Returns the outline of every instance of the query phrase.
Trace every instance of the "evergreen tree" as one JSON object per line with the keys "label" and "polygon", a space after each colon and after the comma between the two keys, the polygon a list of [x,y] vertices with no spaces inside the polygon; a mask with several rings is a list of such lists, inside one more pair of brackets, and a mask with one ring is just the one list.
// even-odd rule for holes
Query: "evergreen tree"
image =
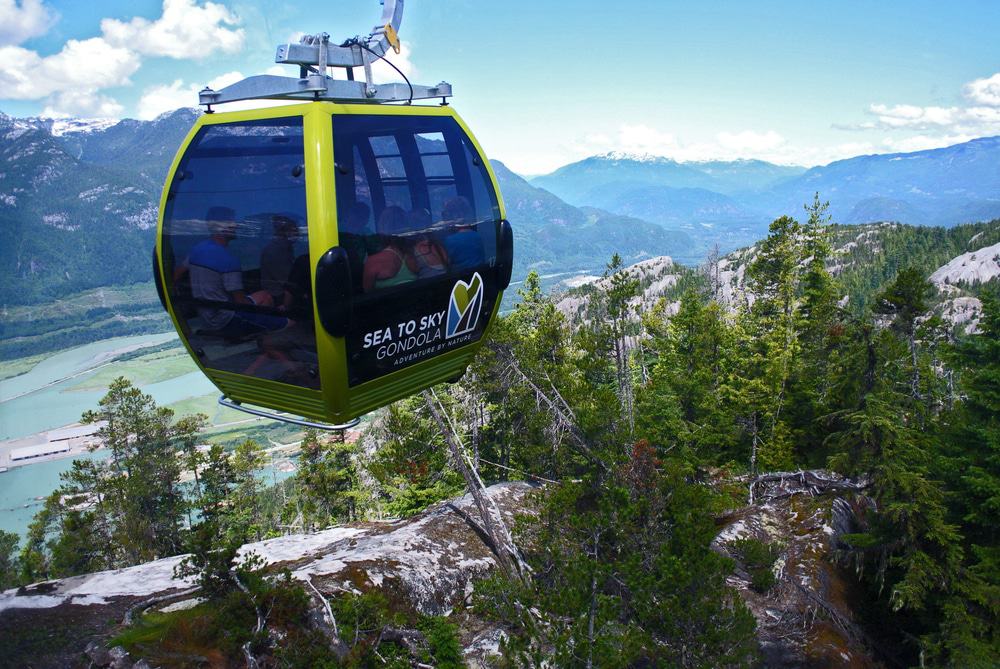
{"label": "evergreen tree", "polygon": [[0,592],[18,584],[20,579],[20,570],[17,557],[17,550],[19,539],[16,534],[0,530]]}
{"label": "evergreen tree", "polygon": [[891,327],[903,336],[907,344],[910,358],[909,376],[910,382],[910,396],[915,401],[921,399],[921,382],[920,365],[918,359],[918,348],[917,331],[918,319],[925,314],[929,306],[928,301],[934,290],[921,271],[911,266],[900,271],[893,282],[878,296],[874,309],[876,313],[891,317]]}
{"label": "evergreen tree", "polygon": [[540,518],[526,544],[535,547],[529,555],[536,577],[530,588],[497,580],[477,587],[476,607],[507,622],[513,634],[502,649],[508,666],[536,666],[543,660],[561,667],[677,666],[682,667],[743,666],[752,664],[756,655],[753,617],[724,585],[731,563],[708,548],[715,529],[707,510],[717,505],[706,488],[684,481],[687,470],[676,462],[657,462],[650,447],[639,443],[614,480],[563,483],[547,491]]}
{"label": "evergreen tree", "polygon": [[112,382],[107,394],[99,401],[99,410],[86,412],[83,417],[84,423],[100,423],[97,436],[110,453],[108,459],[88,471],[78,468],[81,478],[71,482],[70,493],[77,492],[94,496],[96,522],[105,525],[109,533],[107,548],[116,553],[108,563],[112,566],[124,566],[178,553],[181,546],[181,530],[185,504],[179,483],[180,469],[177,453],[180,444],[189,439],[198,428],[198,422],[186,421],[174,423],[172,410],[156,406],[152,398],[134,387],[123,377]]}
{"label": "evergreen tree", "polygon": [[731,396],[736,403],[744,405],[743,422],[751,443],[751,472],[762,466],[768,469],[783,469],[792,465],[792,448],[789,429],[783,415],[796,360],[800,349],[797,325],[798,297],[800,287],[803,238],[800,224],[792,217],[782,216],[771,223],[768,237],[762,241],[756,255],[747,270],[748,285],[755,299],[749,310],[744,311],[740,328],[743,365],[730,387]]}
{"label": "evergreen tree", "polygon": [[360,484],[354,460],[357,456],[357,450],[353,445],[332,440],[321,441],[314,430],[307,430],[301,445],[300,465],[295,477],[296,495],[289,502],[301,516],[301,525],[307,532],[335,524],[355,521],[358,516],[360,492]]}
{"label": "evergreen tree", "polygon": [[731,329],[721,308],[715,301],[703,305],[703,297],[691,286],[682,295],[677,313],[666,320],[662,315],[662,305],[644,318],[644,325],[651,336],[652,348],[656,355],[649,383],[639,391],[639,435],[661,446],[680,446],[690,460],[724,461],[737,455],[733,451],[736,439],[732,427],[733,418],[726,413],[727,407],[720,404],[720,391],[730,363]]}

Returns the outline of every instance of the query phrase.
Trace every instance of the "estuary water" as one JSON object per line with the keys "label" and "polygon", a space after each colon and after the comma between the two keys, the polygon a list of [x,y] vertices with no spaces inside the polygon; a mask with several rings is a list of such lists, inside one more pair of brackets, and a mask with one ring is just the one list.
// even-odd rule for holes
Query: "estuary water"
{"label": "estuary water", "polygon": [[[165,342],[177,337],[175,333],[112,338],[54,354],[38,364],[27,373],[0,382],[0,441],[19,438],[79,421],[83,411],[95,408],[105,391],[82,391],[70,389],[107,364],[114,355]],[[200,372],[193,372],[172,379],[142,386],[143,391],[153,396],[159,405],[165,405],[185,399],[211,393],[214,387]]]}
{"label": "estuary water", "polygon": [[[72,389],[109,363],[115,356],[126,352],[160,344],[175,338],[177,334],[171,333],[112,338],[54,354],[40,362],[27,373],[0,382],[0,441],[24,437],[79,421],[84,411],[95,408],[105,391],[81,391]],[[59,485],[59,474],[71,468],[73,457],[17,467],[0,474],[0,529],[15,532],[23,536],[32,517],[43,503],[36,498],[46,496]],[[193,372],[164,381],[140,386],[162,406],[211,393],[215,387],[199,372]],[[100,452],[75,457],[102,457]]]}

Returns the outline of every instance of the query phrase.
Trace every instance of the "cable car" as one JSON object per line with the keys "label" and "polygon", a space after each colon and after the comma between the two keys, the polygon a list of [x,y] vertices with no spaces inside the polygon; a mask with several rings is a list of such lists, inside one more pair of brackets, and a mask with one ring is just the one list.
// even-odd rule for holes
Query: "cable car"
{"label": "cable car", "polygon": [[[369,64],[393,44],[403,2],[385,1],[385,23],[365,40],[334,47],[324,34],[279,47],[277,61],[300,65],[300,78],[255,76],[220,91],[202,90],[201,100],[208,108],[188,134],[172,163],[161,198],[153,272],[161,300],[192,358],[222,392],[220,403],[260,415],[314,427],[341,428],[365,413],[443,381],[460,378],[490,328],[510,280],[513,257],[512,233],[491,166],[469,129],[449,105],[409,105],[414,99],[447,99],[450,85],[372,84]],[[217,112],[211,107],[225,102],[263,97],[307,102],[248,111]],[[325,71],[331,66],[347,68],[347,79],[332,79]],[[364,67],[365,81],[352,80],[353,67]]]}

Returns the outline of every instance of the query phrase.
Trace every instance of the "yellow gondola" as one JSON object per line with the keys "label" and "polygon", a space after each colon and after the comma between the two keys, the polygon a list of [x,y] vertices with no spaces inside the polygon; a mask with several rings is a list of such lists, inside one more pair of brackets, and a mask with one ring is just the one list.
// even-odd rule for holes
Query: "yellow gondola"
{"label": "yellow gondola", "polygon": [[[202,91],[203,105],[256,96],[253,91],[296,82],[293,92],[265,96],[317,100],[291,106],[202,115],[185,139],[170,169],[161,199],[154,272],[160,297],[190,355],[224,395],[220,402],[269,417],[322,426],[341,424],[388,403],[463,374],[495,318],[510,277],[513,257],[512,235],[489,161],[467,127],[450,106],[387,105],[369,102],[450,95],[450,85],[375,87],[370,81],[334,80],[324,75],[332,50],[323,39],[279,47],[279,61],[301,65],[300,79],[256,77],[221,92]],[[357,42],[346,46],[369,72],[370,47]],[[358,96],[367,103],[342,102]],[[320,68],[307,67],[314,56]],[[316,92],[318,78],[327,89]]]}

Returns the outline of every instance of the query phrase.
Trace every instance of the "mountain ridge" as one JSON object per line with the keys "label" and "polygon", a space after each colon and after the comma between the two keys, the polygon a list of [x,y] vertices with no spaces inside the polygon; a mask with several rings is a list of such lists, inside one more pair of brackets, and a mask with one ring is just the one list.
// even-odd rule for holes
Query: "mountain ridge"
{"label": "mountain ridge", "polygon": [[[617,152],[588,157],[532,179],[532,183],[550,190],[574,206],[594,205],[616,213],[637,215],[670,228],[687,230],[704,250],[721,232],[726,249],[736,248],[766,234],[767,225],[779,215],[794,214],[818,192],[822,200],[830,200],[830,212],[838,223],[861,224],[890,220],[908,224],[948,226],[1000,217],[1000,136],[979,138],[951,146],[905,153],[859,155],[811,168],[791,168],[756,160],[685,162],[647,156],[638,161]],[[731,198],[732,212],[706,214],[721,197]],[[673,203],[677,189],[694,189],[683,204]]]}

